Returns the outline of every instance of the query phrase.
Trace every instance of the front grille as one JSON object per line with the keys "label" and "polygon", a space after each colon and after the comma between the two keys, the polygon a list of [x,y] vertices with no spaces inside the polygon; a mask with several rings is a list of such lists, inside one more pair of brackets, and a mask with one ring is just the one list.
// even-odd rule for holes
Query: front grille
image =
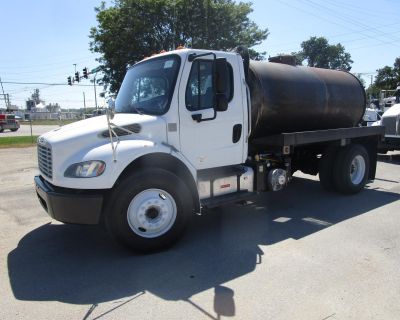
{"label": "front grille", "polygon": [[389,116],[382,118],[382,125],[385,126],[385,133],[388,135],[396,135],[397,133],[398,128],[396,128],[396,126],[397,116]]}
{"label": "front grille", "polygon": [[38,143],[38,163],[40,172],[47,177],[51,179],[52,179],[53,175],[52,174],[52,152],[51,148],[48,144],[44,143],[42,141]]}

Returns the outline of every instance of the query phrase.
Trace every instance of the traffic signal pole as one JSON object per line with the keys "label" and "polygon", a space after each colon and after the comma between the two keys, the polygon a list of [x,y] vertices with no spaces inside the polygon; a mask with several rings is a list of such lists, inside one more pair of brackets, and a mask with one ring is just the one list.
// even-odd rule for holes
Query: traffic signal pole
{"label": "traffic signal pole", "polygon": [[[94,69],[89,72],[88,68],[86,66],[83,70],[83,74],[84,75],[80,76],[79,72],[76,71],[76,64],[74,64],[75,68],[75,72],[74,77],[69,76],[67,79],[67,83],[72,86],[73,82],[79,82],[83,78],[88,79],[89,74],[94,74],[93,85],[94,89],[95,103],[95,109],[98,110],[97,97],[96,82],[96,78],[97,74],[100,70],[100,66]],[[84,103],[86,109],[85,97],[85,94],[83,92],[84,98]]]}
{"label": "traffic signal pole", "polygon": [[96,81],[97,71],[94,76],[94,83],[93,81],[94,85],[94,89],[95,101],[95,107],[97,111],[98,109],[97,102],[97,98],[96,85]]}

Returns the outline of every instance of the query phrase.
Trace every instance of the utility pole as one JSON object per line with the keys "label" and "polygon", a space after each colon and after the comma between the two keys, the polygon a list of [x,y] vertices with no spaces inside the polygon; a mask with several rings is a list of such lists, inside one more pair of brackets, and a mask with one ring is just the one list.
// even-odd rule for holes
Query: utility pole
{"label": "utility pole", "polygon": [[84,106],[84,112],[83,119],[85,119],[86,109],[86,103],[85,96],[85,92],[83,92],[83,96]]}
{"label": "utility pole", "polygon": [[5,94],[3,84],[0,76],[0,82],[3,94],[2,92],[2,94],[5,102],[6,108],[7,109],[9,109],[10,105],[9,99],[9,95],[7,94]]}
{"label": "utility pole", "polygon": [[94,86],[95,104],[96,111],[98,109],[97,100],[96,84],[96,80],[97,74],[100,70],[101,71],[100,67],[96,67],[98,68],[92,69],[90,73],[93,74],[94,74],[93,84]]}
{"label": "utility pole", "polygon": [[96,81],[97,71],[94,76],[94,80],[93,84],[94,82],[94,86],[95,102],[95,106],[96,110],[98,109],[97,102],[97,98],[96,85]]}
{"label": "utility pole", "polygon": [[8,92],[7,94],[2,93],[4,94],[0,94],[1,97],[2,95],[5,102],[6,108],[8,109],[10,105],[10,101]]}

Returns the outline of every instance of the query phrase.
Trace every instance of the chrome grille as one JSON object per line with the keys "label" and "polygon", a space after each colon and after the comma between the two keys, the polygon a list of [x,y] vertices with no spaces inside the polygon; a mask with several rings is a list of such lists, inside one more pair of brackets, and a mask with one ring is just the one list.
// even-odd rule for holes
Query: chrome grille
{"label": "chrome grille", "polygon": [[39,141],[38,146],[38,163],[40,172],[47,177],[51,179],[52,179],[52,151],[50,146],[44,142],[43,141]]}
{"label": "chrome grille", "polygon": [[382,120],[382,125],[385,126],[385,133],[388,135],[396,135],[397,133],[398,128],[396,128],[396,126],[397,116],[389,116],[387,117],[383,117]]}

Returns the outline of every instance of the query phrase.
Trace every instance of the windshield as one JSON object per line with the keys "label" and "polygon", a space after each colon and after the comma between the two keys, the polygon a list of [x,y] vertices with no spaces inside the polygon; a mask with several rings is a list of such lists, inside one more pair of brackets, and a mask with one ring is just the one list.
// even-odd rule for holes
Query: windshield
{"label": "windshield", "polygon": [[168,111],[174,88],[179,68],[180,62],[179,56],[172,55],[146,61],[138,64],[129,69],[124,79],[115,103],[116,113],[135,113],[155,115],[161,115]]}

